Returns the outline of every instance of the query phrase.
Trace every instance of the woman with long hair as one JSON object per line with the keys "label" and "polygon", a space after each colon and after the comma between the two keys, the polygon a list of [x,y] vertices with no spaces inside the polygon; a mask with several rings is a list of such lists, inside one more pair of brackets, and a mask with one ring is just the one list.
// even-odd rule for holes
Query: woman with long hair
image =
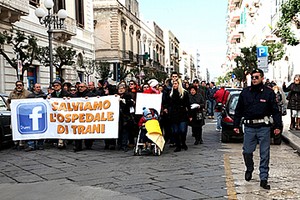
{"label": "woman with long hair", "polygon": [[289,92],[287,97],[288,103],[288,104],[287,108],[291,110],[291,117],[290,130],[300,130],[300,76],[298,73],[294,78],[294,82],[287,87],[284,82],[282,88],[284,92]]}
{"label": "woman with long hair", "polygon": [[171,121],[172,133],[175,139],[176,147],[174,151],[174,152],[178,152],[182,149],[187,150],[188,148],[186,144],[187,129],[187,125],[190,115],[190,109],[188,92],[182,87],[182,83],[180,79],[178,79],[173,81],[172,87],[168,100],[167,106],[166,106],[164,111],[168,113],[171,117]]}

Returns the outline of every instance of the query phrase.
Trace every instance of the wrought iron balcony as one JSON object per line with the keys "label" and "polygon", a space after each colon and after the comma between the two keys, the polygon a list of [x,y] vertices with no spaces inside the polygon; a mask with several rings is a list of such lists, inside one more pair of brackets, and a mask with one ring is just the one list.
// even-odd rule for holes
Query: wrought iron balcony
{"label": "wrought iron balcony", "polygon": [[134,59],[134,55],[132,51],[127,51],[129,50],[125,51],[122,51],[122,61],[125,63],[132,63]]}
{"label": "wrought iron balcony", "polygon": [[76,20],[72,18],[68,17],[67,17],[64,22],[64,24],[62,28],[56,29],[53,30],[53,38],[56,40],[60,41],[65,42],[71,39],[71,37],[76,35],[77,28],[76,25]]}

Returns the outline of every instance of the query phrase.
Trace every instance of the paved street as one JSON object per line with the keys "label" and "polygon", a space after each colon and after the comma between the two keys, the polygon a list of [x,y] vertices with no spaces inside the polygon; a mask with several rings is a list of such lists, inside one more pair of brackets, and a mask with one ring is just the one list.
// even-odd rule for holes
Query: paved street
{"label": "paved street", "polygon": [[241,143],[220,144],[220,134],[215,131],[215,121],[208,119],[204,129],[204,145],[193,146],[193,139],[190,132],[188,138],[189,150],[174,153],[172,148],[166,146],[165,152],[160,156],[133,156],[132,150],[127,152],[108,150],[104,150],[104,145],[102,141],[97,141],[94,150],[90,150],[74,153],[71,146],[64,150],[59,150],[49,146],[43,151],[26,152],[9,149],[0,151],[0,192],[2,200],[67,199],[77,200],[85,199],[188,199],[300,199],[300,162],[299,155],[290,147],[285,144],[278,146],[272,145],[271,150],[270,177],[271,190],[267,191],[259,187],[258,166],[258,150],[255,155],[255,168],[253,180],[249,182],[244,181],[244,166],[242,158]]}

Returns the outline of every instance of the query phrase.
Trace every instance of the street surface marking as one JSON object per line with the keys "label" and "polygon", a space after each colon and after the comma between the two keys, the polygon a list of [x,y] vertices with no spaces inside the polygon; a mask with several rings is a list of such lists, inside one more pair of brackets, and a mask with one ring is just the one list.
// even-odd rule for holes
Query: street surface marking
{"label": "street surface marking", "polygon": [[237,200],[237,197],[235,189],[234,181],[231,171],[229,156],[229,155],[225,153],[224,156],[224,165],[226,178],[226,182],[228,198],[230,200]]}

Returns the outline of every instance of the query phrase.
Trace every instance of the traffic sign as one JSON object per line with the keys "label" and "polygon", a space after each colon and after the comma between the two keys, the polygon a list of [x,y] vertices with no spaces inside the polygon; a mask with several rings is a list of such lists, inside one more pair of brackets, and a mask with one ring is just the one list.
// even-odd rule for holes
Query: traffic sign
{"label": "traffic sign", "polygon": [[259,69],[261,69],[265,72],[269,71],[268,70],[268,57],[258,57],[257,61],[257,65]]}
{"label": "traffic sign", "polygon": [[261,47],[257,47],[257,58],[264,57],[268,57],[268,46],[259,46]]}

